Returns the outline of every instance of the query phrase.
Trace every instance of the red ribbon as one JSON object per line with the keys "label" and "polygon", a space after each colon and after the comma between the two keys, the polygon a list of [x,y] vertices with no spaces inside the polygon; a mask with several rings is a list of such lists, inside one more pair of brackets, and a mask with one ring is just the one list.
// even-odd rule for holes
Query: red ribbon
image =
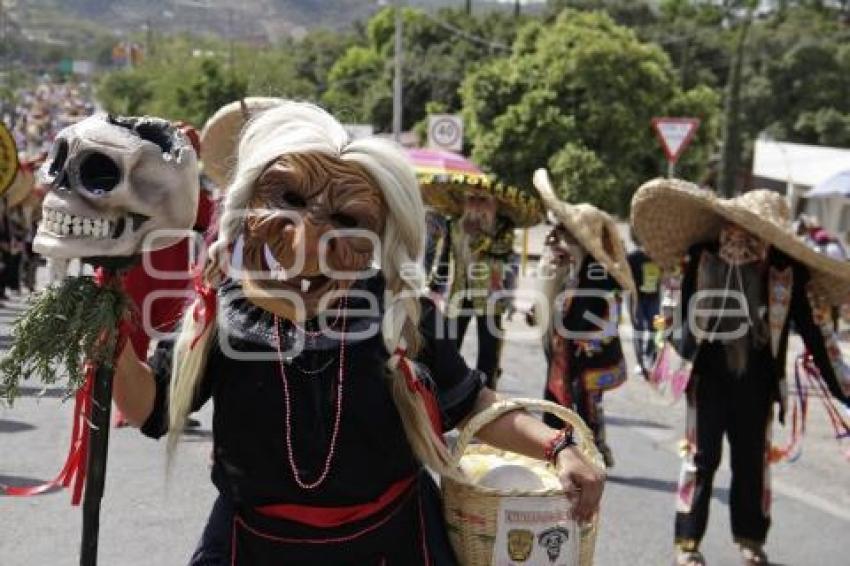
{"label": "red ribbon", "polygon": [[399,368],[404,376],[408,389],[412,392],[420,396],[424,403],[430,421],[433,429],[439,438],[442,438],[443,428],[441,415],[438,403],[435,395],[433,391],[424,381],[419,378],[411,368],[411,364],[407,363],[406,352],[404,348],[399,347],[395,350],[395,354],[399,356]]}
{"label": "red ribbon", "polygon": [[840,440],[850,437],[850,423],[847,422],[833,403],[831,395],[821,377],[820,373],[814,364],[811,355],[807,355],[804,360],[803,365],[806,370],[806,374],[812,384],[818,392],[821,399],[832,424],[835,434],[835,439]]}
{"label": "red ribbon", "polygon": [[94,381],[94,366],[86,364],[86,377],[82,387],[76,392],[73,421],[73,427],[70,447],[63,468],[54,480],[38,485],[26,487],[2,486],[5,494],[11,496],[31,496],[41,494],[58,487],[69,487],[73,480],[74,484],[72,496],[72,505],[79,505],[85,481],[89,439],[89,427],[92,403],[91,392]]}
{"label": "red ribbon", "polygon": [[200,277],[196,277],[194,287],[201,301],[196,301],[193,311],[193,319],[196,324],[202,324],[194,337],[189,347],[193,349],[198,342],[214,319],[217,307],[217,299],[215,290],[211,287],[202,281]]}
{"label": "red ribbon", "polygon": [[[92,390],[94,386],[96,367],[87,361],[85,367],[85,377],[83,385],[76,391],[70,447],[61,471],[53,480],[38,485],[25,487],[0,485],[0,491],[9,496],[29,496],[38,495],[58,487],[69,487],[73,481],[73,487],[71,504],[75,506],[80,504],[85,483],[90,435],[92,400]],[[123,318],[118,326],[118,336],[114,353],[114,360],[118,358],[132,329],[132,324]],[[95,282],[100,288],[111,283],[116,279],[115,274],[98,267],[95,271]]]}
{"label": "red ribbon", "polygon": [[[786,459],[793,462],[799,457],[801,437],[805,434],[808,406],[809,390],[813,388],[816,396],[820,398],[823,404],[834,431],[836,440],[841,441],[850,437],[850,423],[844,418],[836,407],[818,369],[814,363],[811,354],[805,353],[798,357],[795,366],[795,377],[798,397],[792,408],[792,432],[788,443],[785,447],[772,449],[771,458],[772,462]],[[801,373],[807,378],[808,384],[804,383],[800,377]],[[850,450],[845,455],[850,461]]]}

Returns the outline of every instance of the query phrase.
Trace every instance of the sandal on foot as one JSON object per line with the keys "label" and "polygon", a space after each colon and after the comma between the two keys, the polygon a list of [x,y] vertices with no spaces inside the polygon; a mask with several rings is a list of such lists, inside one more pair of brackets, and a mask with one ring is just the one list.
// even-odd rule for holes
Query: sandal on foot
{"label": "sandal on foot", "polygon": [[679,551],[675,561],[675,566],[705,566],[705,560],[703,556],[699,551],[694,550],[692,551]]}
{"label": "sandal on foot", "polygon": [[761,546],[740,545],[739,547],[744,566],[765,566],[770,565],[766,554]]}

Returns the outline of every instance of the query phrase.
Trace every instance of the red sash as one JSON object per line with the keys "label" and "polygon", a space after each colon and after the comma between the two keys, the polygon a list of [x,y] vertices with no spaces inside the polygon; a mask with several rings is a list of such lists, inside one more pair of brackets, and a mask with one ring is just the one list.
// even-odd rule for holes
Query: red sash
{"label": "red sash", "polygon": [[409,490],[415,481],[416,476],[411,476],[393,484],[375,500],[362,504],[338,507],[322,507],[294,504],[275,504],[256,507],[255,511],[265,516],[287,520],[300,523],[319,528],[327,528],[336,527],[364,519],[375,514],[386,508]]}

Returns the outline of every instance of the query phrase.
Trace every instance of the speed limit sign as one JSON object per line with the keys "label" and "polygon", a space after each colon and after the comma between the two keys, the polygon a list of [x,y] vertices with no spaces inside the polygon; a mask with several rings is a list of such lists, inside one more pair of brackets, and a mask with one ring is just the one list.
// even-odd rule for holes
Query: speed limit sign
{"label": "speed limit sign", "polygon": [[429,147],[459,152],[462,150],[463,140],[463,118],[459,115],[439,114],[429,115],[428,140]]}

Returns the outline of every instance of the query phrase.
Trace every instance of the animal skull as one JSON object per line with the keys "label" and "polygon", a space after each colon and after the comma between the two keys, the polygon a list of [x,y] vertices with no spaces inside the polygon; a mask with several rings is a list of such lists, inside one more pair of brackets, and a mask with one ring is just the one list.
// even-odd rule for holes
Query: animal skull
{"label": "animal skull", "polygon": [[[189,140],[175,127],[165,120],[149,117],[117,117],[106,115],[95,115],[66,128],[57,135],[49,156],[40,171],[41,182],[50,189],[43,203],[42,220],[33,243],[34,250],[44,256],[63,259],[101,257],[130,257],[145,251],[166,247],[181,239],[179,231],[192,228],[196,215],[199,192],[197,159]],[[168,231],[151,238],[145,238],[159,230]]]}

